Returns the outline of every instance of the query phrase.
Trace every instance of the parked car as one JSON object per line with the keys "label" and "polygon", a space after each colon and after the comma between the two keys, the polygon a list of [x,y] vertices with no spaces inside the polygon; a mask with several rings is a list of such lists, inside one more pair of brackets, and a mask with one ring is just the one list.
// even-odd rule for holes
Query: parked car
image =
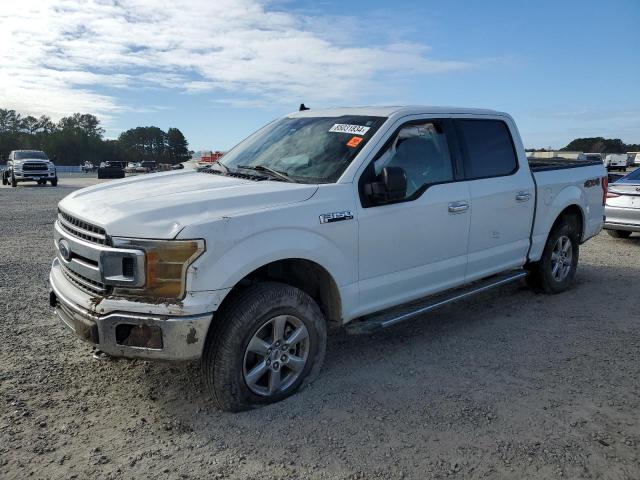
{"label": "parked car", "polygon": [[125,168],[125,173],[135,173],[139,172],[142,167],[140,162],[128,162]]}
{"label": "parked car", "polygon": [[126,162],[114,161],[101,162],[99,169],[98,170],[98,179],[120,179],[125,177],[125,172]]}
{"label": "parked car", "polygon": [[604,163],[603,154],[599,153],[583,153],[581,158],[579,159],[584,160],[599,161],[603,163]]}
{"label": "parked car", "polygon": [[152,173],[157,171],[158,170],[157,163],[154,161],[143,161],[140,167],[140,171],[143,173]]}
{"label": "parked car", "polygon": [[634,232],[640,232],[640,169],[637,169],[632,172],[612,183],[609,188],[606,199],[605,212],[606,219],[604,227],[610,235],[616,238],[627,238]]}
{"label": "parked car", "polygon": [[41,185],[50,182],[52,186],[57,186],[58,180],[56,168],[54,164],[43,151],[35,150],[15,150],[10,152],[8,159],[6,168],[2,171],[2,181],[3,185],[11,184],[12,187],[17,187],[17,183],[28,181],[34,181]]}
{"label": "parked car", "polygon": [[627,154],[607,154],[605,157],[604,163],[608,171],[609,170],[617,170],[626,171],[627,167]]}
{"label": "parked car", "polygon": [[580,245],[602,230],[607,175],[602,162],[543,159],[528,161],[515,123],[508,114],[487,110],[422,107],[363,107],[297,112],[274,122],[247,138],[208,169],[129,178],[74,191],[60,202],[54,235],[57,252],[50,273],[50,301],[59,317],[80,337],[112,356],[170,360],[201,359],[204,381],[214,402],[223,409],[237,411],[279,401],[309,383],[319,371],[325,354],[327,325],[346,325],[354,333],[384,329],[442,305],[525,277],[532,288],[548,293],[560,293],[571,286],[578,265]]}
{"label": "parked car", "polygon": [[81,166],[81,172],[86,173],[90,173],[96,171],[96,166],[92,163],[88,161],[85,161]]}

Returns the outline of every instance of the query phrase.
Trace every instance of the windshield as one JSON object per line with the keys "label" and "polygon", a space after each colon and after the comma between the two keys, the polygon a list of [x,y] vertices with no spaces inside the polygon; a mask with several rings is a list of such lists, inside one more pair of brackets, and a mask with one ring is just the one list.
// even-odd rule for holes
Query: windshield
{"label": "windshield", "polygon": [[14,154],[14,159],[18,160],[29,159],[35,159],[48,160],[47,156],[44,152],[40,151],[16,151]]}
{"label": "windshield", "polygon": [[235,147],[221,158],[220,162],[231,171],[245,167],[265,167],[285,175],[293,181],[308,183],[333,183],[338,179],[356,155],[384,122],[386,118],[380,117],[350,115],[339,117],[320,117],[286,118],[273,122],[252,135]]}

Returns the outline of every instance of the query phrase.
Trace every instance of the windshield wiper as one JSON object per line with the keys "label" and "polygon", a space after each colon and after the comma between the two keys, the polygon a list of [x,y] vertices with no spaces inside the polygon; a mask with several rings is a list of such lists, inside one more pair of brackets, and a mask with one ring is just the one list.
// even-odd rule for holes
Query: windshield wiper
{"label": "windshield wiper", "polygon": [[253,170],[255,171],[268,173],[282,180],[287,182],[296,183],[293,179],[289,177],[286,173],[275,170],[263,165],[257,165],[253,166],[249,165],[239,165],[238,168],[245,169]]}
{"label": "windshield wiper", "polygon": [[215,166],[222,167],[223,171],[223,173],[228,174],[230,171],[228,167],[218,161],[214,162],[207,168],[213,169],[212,168]]}

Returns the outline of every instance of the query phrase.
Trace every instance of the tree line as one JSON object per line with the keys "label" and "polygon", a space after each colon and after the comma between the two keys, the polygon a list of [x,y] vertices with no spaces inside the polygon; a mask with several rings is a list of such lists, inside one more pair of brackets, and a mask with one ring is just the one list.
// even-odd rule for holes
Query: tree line
{"label": "tree line", "polygon": [[[640,144],[626,144],[620,139],[607,139],[603,137],[589,137],[585,138],[578,138],[573,140],[567,145],[559,150],[564,151],[574,151],[588,153],[617,153],[636,152],[640,151]],[[539,149],[528,149],[528,151],[548,151],[544,148]]]}
{"label": "tree line", "polygon": [[14,110],[0,108],[0,163],[4,163],[12,150],[30,149],[43,151],[59,165],[78,165],[88,161],[97,164],[104,161],[134,161],[138,162],[151,160],[161,163],[177,164],[188,160],[193,152],[189,151],[187,140],[178,128],[169,128],[166,132],[155,126],[134,128],[121,133],[117,139],[104,139],[104,130],[95,115],[77,113],[54,122],[46,115],[35,117],[30,115],[24,116]]}

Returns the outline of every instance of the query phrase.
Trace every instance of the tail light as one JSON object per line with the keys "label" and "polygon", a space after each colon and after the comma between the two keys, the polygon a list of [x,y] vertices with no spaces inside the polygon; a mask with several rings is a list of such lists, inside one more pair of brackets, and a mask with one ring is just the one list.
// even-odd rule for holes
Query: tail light
{"label": "tail light", "polygon": [[602,185],[603,192],[602,205],[604,206],[606,203],[606,198],[609,198],[608,189],[608,176],[604,176],[606,177],[602,177],[601,185]]}

